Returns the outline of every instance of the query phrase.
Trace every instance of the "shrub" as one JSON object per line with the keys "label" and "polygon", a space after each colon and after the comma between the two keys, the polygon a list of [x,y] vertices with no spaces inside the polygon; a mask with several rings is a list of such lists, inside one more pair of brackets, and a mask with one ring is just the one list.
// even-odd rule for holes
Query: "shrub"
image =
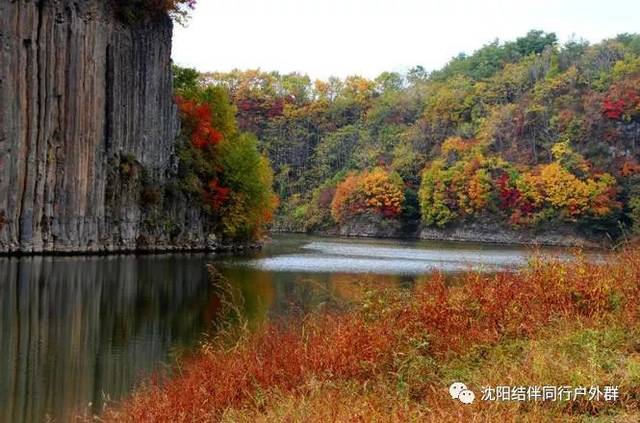
{"label": "shrub", "polygon": [[141,203],[143,207],[150,207],[155,206],[160,204],[162,200],[162,194],[161,189],[157,186],[146,186],[142,188],[141,197]]}
{"label": "shrub", "polygon": [[138,177],[142,171],[142,166],[135,156],[131,154],[122,154],[119,159],[119,172],[124,185],[131,184],[138,179]]}
{"label": "shrub", "polygon": [[229,239],[246,240],[260,236],[268,223],[277,204],[277,199],[272,190],[273,174],[268,160],[258,152],[257,140],[254,136],[238,131],[235,118],[235,108],[231,104],[225,90],[220,87],[211,87],[200,89],[193,88],[187,92],[188,98],[178,97],[177,101],[182,122],[182,141],[178,150],[180,165],[179,173],[183,190],[199,202],[216,232]]}
{"label": "shrub", "polygon": [[332,216],[337,222],[342,223],[356,216],[369,212],[373,213],[383,218],[394,219],[400,215],[404,201],[404,189],[401,178],[397,174],[388,172],[381,168],[377,168],[370,172],[354,173],[348,175],[337,187],[331,205]]}

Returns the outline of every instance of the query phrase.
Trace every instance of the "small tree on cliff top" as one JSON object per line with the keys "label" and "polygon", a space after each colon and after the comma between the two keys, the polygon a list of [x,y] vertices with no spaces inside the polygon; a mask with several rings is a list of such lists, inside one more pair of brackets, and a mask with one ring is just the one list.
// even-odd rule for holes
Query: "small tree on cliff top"
{"label": "small tree on cliff top", "polygon": [[196,0],[115,0],[118,13],[123,20],[128,23],[134,23],[140,21],[149,16],[159,16],[163,14],[168,14],[177,23],[184,24],[188,18],[189,12],[195,8]]}

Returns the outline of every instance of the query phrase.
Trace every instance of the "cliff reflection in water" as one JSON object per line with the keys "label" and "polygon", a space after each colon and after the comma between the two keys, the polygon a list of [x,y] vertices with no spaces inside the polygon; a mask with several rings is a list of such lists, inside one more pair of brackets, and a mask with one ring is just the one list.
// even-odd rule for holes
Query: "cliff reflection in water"
{"label": "cliff reflection in water", "polygon": [[70,416],[92,403],[91,412],[99,412],[105,395],[115,400],[125,397],[143,377],[171,360],[176,353],[192,351],[215,321],[234,317],[223,315],[219,291],[210,281],[206,265],[212,262],[231,287],[236,305],[253,329],[269,318],[277,320],[303,315],[319,307],[344,307],[365,297],[371,288],[403,287],[409,290],[429,281],[430,271],[457,272],[480,266],[491,271],[525,264],[530,252],[522,249],[481,245],[394,241],[390,240],[328,240],[306,236],[283,235],[276,237],[260,252],[236,256],[209,256],[202,254],[185,254],[142,256],[0,258],[0,422],[42,422],[48,415],[59,422],[69,421]]}
{"label": "cliff reflection in water", "polygon": [[72,416],[83,411],[99,412],[106,397],[115,400],[126,397],[145,376],[172,363],[176,354],[192,351],[216,322],[223,318],[219,290],[210,282],[206,265],[213,262],[233,289],[238,308],[253,328],[273,316],[283,317],[309,310],[315,305],[328,303],[336,292],[327,275],[264,272],[245,266],[228,265],[238,259],[225,257],[221,262],[202,253],[150,256],[42,257],[0,258],[0,422],[42,422],[49,417],[60,422],[69,421]]}
{"label": "cliff reflection in water", "polygon": [[219,304],[207,276],[204,257],[189,255],[155,257],[42,257],[11,259],[0,258],[0,394],[0,422],[44,421],[47,415],[65,422],[73,411],[92,403],[94,412],[99,409],[105,392],[114,399],[126,395],[141,376],[156,368],[158,363],[169,361],[173,351],[196,343],[216,314]]}

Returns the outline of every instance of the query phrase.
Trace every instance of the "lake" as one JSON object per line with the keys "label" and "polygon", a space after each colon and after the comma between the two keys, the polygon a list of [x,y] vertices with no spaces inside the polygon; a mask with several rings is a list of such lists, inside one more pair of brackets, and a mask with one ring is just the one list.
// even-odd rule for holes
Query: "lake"
{"label": "lake", "polygon": [[269,319],[285,319],[292,314],[305,312],[319,305],[357,298],[367,286],[401,286],[410,289],[417,283],[429,283],[425,276],[435,271],[458,272],[473,268],[491,271],[516,268],[525,264],[533,252],[524,248],[464,243],[323,238],[298,235],[277,235],[260,252],[229,256],[189,254],[0,258],[0,422],[41,422],[49,416],[57,421],[66,421],[79,410],[99,411],[106,398],[116,400],[130,393],[139,381],[154,371],[165,369],[180,355],[194,350],[205,333],[210,332],[220,317],[222,308],[218,290],[210,282],[206,266],[211,263],[228,282],[239,299],[238,306],[252,326]]}

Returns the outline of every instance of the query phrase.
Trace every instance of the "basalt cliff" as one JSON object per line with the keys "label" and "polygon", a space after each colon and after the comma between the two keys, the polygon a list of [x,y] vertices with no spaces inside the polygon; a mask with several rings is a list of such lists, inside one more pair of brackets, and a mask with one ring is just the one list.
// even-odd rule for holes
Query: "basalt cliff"
{"label": "basalt cliff", "polygon": [[172,93],[171,50],[172,22],[167,16],[133,23],[120,20],[110,1],[97,0],[0,0],[0,253],[81,252],[106,252],[136,250],[198,249],[206,246],[207,236],[200,214],[170,190],[170,181],[177,168],[174,147],[179,124]]}

